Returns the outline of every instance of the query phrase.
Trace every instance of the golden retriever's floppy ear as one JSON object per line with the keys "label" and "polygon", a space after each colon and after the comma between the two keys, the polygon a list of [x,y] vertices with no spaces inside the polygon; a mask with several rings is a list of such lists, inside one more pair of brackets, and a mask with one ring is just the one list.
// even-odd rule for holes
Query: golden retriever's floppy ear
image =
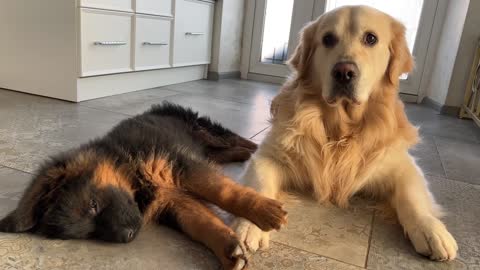
{"label": "golden retriever's floppy ear", "polygon": [[13,211],[0,221],[0,232],[24,232],[33,228],[38,223],[38,207],[41,207],[41,202],[61,183],[65,176],[65,168],[60,165],[48,169],[34,178],[30,185],[26,190],[16,209]]}
{"label": "golden retriever's floppy ear", "polygon": [[296,48],[288,62],[288,65],[297,72],[299,78],[305,78],[308,73],[308,70],[310,66],[310,62],[314,51],[314,37],[316,26],[316,21],[308,23],[301,31],[300,34],[299,42]]}
{"label": "golden retriever's floppy ear", "polygon": [[405,35],[405,28],[403,24],[392,18],[392,32],[393,38],[389,47],[390,53],[390,60],[388,68],[388,74],[391,84],[397,84],[401,75],[412,71],[414,67],[414,61],[409,49],[408,46]]}

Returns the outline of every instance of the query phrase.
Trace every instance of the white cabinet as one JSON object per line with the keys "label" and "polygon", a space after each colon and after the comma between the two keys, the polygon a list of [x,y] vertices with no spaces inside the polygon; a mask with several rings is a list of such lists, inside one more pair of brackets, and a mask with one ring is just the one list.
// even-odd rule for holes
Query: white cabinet
{"label": "white cabinet", "polygon": [[210,62],[210,52],[212,37],[212,33],[214,9],[214,4],[212,3],[202,1],[182,0],[176,0],[175,17],[173,66],[180,66],[200,64],[206,64]]}
{"label": "white cabinet", "polygon": [[[0,1],[0,31],[2,35],[0,45],[0,88],[3,88],[78,102],[84,100],[205,78],[210,60],[214,5],[214,0],[49,0],[47,5],[43,1],[21,0]],[[11,31],[13,24],[16,31]]]}
{"label": "white cabinet", "polygon": [[132,30],[132,14],[99,10],[81,9],[81,76],[89,76],[131,71],[132,69],[131,56]]}
{"label": "white cabinet", "polygon": [[[129,11],[129,12],[133,11],[133,1],[135,0],[80,0],[80,6],[82,7],[86,7],[102,9],[111,10],[125,11]],[[159,0],[159,2],[165,1],[163,0]]]}
{"label": "white cabinet", "polygon": [[140,70],[160,68],[170,67],[170,47],[171,39],[170,37],[171,19],[159,17],[136,15],[135,24],[135,31],[136,35],[135,40],[135,70]]}
{"label": "white cabinet", "polygon": [[171,17],[172,15],[172,9],[173,1],[175,0],[136,0],[135,8],[135,12],[140,13],[158,15]]}

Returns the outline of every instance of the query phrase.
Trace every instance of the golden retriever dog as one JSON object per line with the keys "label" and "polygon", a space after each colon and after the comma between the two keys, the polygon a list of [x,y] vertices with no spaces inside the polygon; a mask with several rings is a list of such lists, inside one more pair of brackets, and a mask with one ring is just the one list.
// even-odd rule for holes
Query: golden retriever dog
{"label": "golden retriever dog", "polygon": [[[398,95],[399,77],[413,69],[414,63],[405,38],[405,27],[392,17],[375,9],[364,6],[347,6],[326,13],[304,27],[297,47],[289,61],[293,73],[272,102],[271,130],[248,165],[244,175],[244,182],[265,196],[275,199],[282,190],[293,189],[313,194],[319,202],[331,202],[341,207],[348,207],[349,199],[355,194],[361,192],[380,198],[388,202],[417,252],[437,261],[454,260],[458,248],[456,242],[440,219],[441,210],[432,197],[422,172],[408,152],[409,148],[416,144],[419,139],[417,128],[410,123],[404,111],[404,106]],[[268,247],[269,233],[263,231],[250,221],[238,217],[233,225],[243,245],[251,252]]]}

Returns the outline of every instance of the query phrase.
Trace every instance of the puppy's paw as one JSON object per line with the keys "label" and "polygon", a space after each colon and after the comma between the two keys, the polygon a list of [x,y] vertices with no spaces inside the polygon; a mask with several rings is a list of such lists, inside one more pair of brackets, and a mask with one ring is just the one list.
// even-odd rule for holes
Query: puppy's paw
{"label": "puppy's paw", "polygon": [[287,212],[283,208],[283,204],[276,200],[271,199],[264,197],[259,196],[256,200],[255,204],[253,208],[249,210],[248,218],[260,228],[264,231],[278,230],[287,223]]}
{"label": "puppy's paw", "polygon": [[1,220],[0,221],[0,232],[10,233],[21,232],[27,230],[22,228],[26,227],[28,230],[29,226],[28,225],[18,221],[18,219],[13,215],[15,214],[10,214]]}
{"label": "puppy's paw", "polygon": [[221,252],[222,253],[219,257],[221,261],[224,270],[246,270],[248,261],[247,256],[247,252],[243,248],[238,238],[234,235],[233,235],[226,244],[224,248]]}
{"label": "puppy's paw", "polygon": [[437,218],[431,216],[429,217],[424,217],[419,220],[414,221],[406,228],[406,232],[415,249],[418,253],[428,257],[432,260],[439,261],[449,261],[455,259],[457,253],[458,247],[456,242],[452,235],[448,231],[444,224]]}
{"label": "puppy's paw", "polygon": [[269,232],[265,232],[261,230],[258,226],[246,219],[242,218],[237,218],[232,225],[232,226],[235,231],[240,242],[240,244],[237,248],[237,250],[243,250],[247,252],[247,257],[258,250],[268,249],[269,245]]}

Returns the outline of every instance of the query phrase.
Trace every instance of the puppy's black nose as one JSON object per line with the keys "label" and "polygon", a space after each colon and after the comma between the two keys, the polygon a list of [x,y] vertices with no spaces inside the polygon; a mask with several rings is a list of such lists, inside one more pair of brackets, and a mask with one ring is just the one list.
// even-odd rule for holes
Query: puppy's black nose
{"label": "puppy's black nose", "polygon": [[122,239],[124,243],[126,243],[130,242],[134,239],[136,231],[132,229],[125,229],[123,232]]}
{"label": "puppy's black nose", "polygon": [[351,83],[354,79],[358,76],[359,72],[358,68],[356,64],[352,62],[340,62],[334,65],[332,72],[332,76],[335,80],[338,83],[344,85]]}

